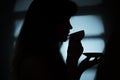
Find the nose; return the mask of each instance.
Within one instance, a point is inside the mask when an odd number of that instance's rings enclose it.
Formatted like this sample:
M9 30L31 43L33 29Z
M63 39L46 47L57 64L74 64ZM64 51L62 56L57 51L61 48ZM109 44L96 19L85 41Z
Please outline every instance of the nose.
M66 25L68 29L72 29L73 28L69 20L68 22L67 20Z
M69 21L69 29L72 29L73 28L71 24L70 23Z
M73 28L70 22L68 21L65 23L66 29L70 29L69 30Z

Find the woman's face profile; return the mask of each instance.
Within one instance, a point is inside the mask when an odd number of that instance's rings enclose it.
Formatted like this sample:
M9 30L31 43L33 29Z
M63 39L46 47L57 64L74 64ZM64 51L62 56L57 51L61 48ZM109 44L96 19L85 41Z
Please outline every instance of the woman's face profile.
M70 23L70 16L69 18L65 18L65 19L60 21L56 26L56 30L55 33L56 31L56 36L59 41L65 41L69 38L68 37L69 34L71 28L72 30L72 27Z

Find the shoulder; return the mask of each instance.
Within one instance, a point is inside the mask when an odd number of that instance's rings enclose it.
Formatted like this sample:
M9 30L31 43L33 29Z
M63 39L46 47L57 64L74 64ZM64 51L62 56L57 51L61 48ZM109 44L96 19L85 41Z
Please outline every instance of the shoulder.
M42 61L38 59L40 58L36 57L29 57L25 59L24 59L21 64L20 67L21 65L20 71L21 75L20 73L22 79L23 77L23 80L26 79L34 80L35 79L39 79L37 78L41 79L44 79L45 77L46 75L47 77L46 72L47 74L46 68L47 70L45 63Z

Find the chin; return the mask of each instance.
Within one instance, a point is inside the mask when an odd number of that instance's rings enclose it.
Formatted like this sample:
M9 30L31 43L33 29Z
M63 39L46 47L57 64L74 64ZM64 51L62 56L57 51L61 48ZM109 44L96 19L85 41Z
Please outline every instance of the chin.
M60 42L64 42L68 40L68 37L64 37L58 40L62 41Z

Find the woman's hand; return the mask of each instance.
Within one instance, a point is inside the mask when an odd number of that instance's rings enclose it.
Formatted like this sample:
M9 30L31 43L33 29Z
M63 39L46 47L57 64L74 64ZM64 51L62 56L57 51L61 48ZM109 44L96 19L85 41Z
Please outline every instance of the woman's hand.
M89 56L91 55L88 56L82 61L81 62L78 66L76 74L79 79L81 75L85 70L87 70L89 68L90 68L95 65L99 63L103 60L103 54L101 52L100 55L96 56ZM95 54L97 55L97 53L92 53ZM90 59L93 58L92 60ZM89 53L88 52L88 54L89 54Z
M77 71L76 73L78 66L78 61L80 57L83 52L83 47L81 41L84 35L84 32L82 31L78 32L77 32L70 35L68 47L67 54L67 62L66 60L68 71L68 80L76 80L76 79L77 74L76 76Z
M93 57L86 57L79 65L78 67L80 71L84 71L89 68L97 64L101 61L101 57L94 57L94 59L93 60L89 60Z
M67 62L71 63L71 64L75 63L77 66L78 60L81 55L83 53L83 48L81 41L83 39L84 36L84 31L79 31L70 35L70 38L69 38L68 50L67 50ZM70 62L69 61L70 61ZM71 62L72 62L72 63Z

